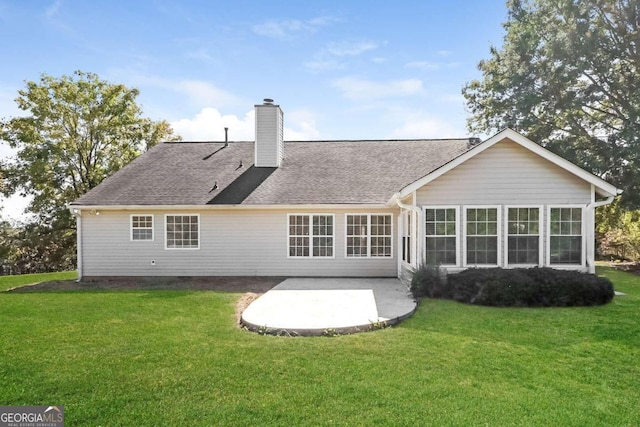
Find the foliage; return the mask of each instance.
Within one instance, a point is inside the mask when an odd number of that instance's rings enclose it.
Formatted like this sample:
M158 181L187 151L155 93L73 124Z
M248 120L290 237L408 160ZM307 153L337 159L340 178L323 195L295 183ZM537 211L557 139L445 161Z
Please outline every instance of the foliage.
M568 306L584 306L605 304L611 301L614 295L613 286L608 279L585 273L573 271L566 271L549 268L509 269L494 268L490 269L469 269L449 277L449 282L453 299L462 302L481 305L510 307L521 306L529 307Z
M26 114L0 122L0 140L17 151L17 156L1 165L2 189L5 195L17 192L32 197L28 210L36 215L36 222L24 233L39 234L45 242L35 249L30 238L22 241L34 262L43 264L38 268L49 269L49 260L37 258L50 255L53 245L60 245L52 252L62 251L67 253L51 256L58 268L68 268L67 261L75 256L74 220L65 207L68 203L78 198L131 161L143 151L163 140L178 140L166 120L156 122L144 117L136 101L138 90L100 80L96 74L77 71L71 76L54 77L43 74L38 82L28 81L16 100L17 105Z
M410 290L416 299L424 297L433 298L445 298L450 296L448 290L446 279L446 277L437 265L421 264L413 274L410 286Z
M614 206L609 212L609 216L616 220L599 224L597 229L599 245L599 251L602 258L625 260L632 260L636 261L640 260L640 210L628 211L616 211Z
M0 400L6 405L24 405L42 401L64 404L68 425L191 425L195 426L369 425L507 426L518 425L624 426L637 424L640 414L638 381L640 296L640 277L605 269L618 289L628 294L605 306L561 309L532 308L527 310L466 305L444 300L423 299L415 315L395 327L368 333L338 336L333 338L261 336L238 328L233 309L240 294L220 292L171 291L0 293L0 377Z
M478 66L484 78L469 82L462 91L472 115L467 125L472 132L490 133L508 126L586 169L606 179L625 191L622 197L622 207L640 207L640 59L640 3L634 0L509 0L508 4L508 19L504 26L506 33L501 48L491 47L489 59L481 61Z

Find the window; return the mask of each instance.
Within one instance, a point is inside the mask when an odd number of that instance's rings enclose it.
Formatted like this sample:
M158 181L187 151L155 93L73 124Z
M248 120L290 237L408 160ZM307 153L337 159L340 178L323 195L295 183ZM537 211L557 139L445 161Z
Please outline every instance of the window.
M499 221L497 208L466 208L466 265L498 265L498 242L499 238L498 233L498 223Z
M165 215L166 227L166 249L199 249L199 215Z
M392 216L389 214L378 215L370 214L348 214L346 217L346 257L392 257Z
M153 241L153 215L131 215L131 241Z
M560 208L550 208L550 213L549 226L550 230L549 243L549 256L550 264L582 264L582 208L564 207Z
M287 216L289 221L288 238L288 249L289 257L333 257L334 245L334 215L295 215L291 214Z
M457 227L458 209L453 207L445 207L441 208L425 208L426 230L426 260L427 264L458 265L457 256Z
M509 207L507 217L507 264L539 265L540 257L540 209L528 207Z
M412 240L413 216L413 212L409 210L402 211L402 222L403 226L402 235L402 260L410 264L412 260L413 243Z

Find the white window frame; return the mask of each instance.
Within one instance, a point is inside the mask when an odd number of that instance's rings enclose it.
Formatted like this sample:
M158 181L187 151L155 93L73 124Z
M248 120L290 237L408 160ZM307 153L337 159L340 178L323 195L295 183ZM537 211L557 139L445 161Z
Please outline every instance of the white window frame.
M422 262L426 261L427 244L426 243L427 238L426 225L426 217L427 219L426 211L433 209L454 209L456 212L455 240L456 252L456 264L442 264L441 267L460 267L462 260L460 255L461 249L461 241L460 237L461 223L461 205L424 205L422 208L422 213L424 236L419 238L424 238L424 245ZM439 235L434 237L444 237ZM452 236L444 236L448 238Z
M170 213L164 215L164 250L176 250L180 251L187 250L199 250L201 243L201 225L200 214L190 213ZM172 248L168 247L168 232L167 228L168 224L167 219L169 216L180 217L193 216L197 216L198 226L198 247L190 247Z
M394 218L392 213L345 213L344 230L345 241L344 248L344 256L348 259L367 259L371 258L376 259L393 259L394 245L393 233L394 223ZM366 246L367 252L366 256L358 256L348 255L347 233L348 225L348 216L367 216L367 223ZM372 216L384 216L389 217L390 223L389 223L391 231L390 236L390 256L378 256L380 255L372 256L371 253L371 230L372 226L371 219ZM379 235L375 236L379 238Z
M546 245L546 265L555 268L565 268L586 267L586 236L585 211L585 205L569 204L564 205L548 205L546 210L547 217L546 230L547 234ZM561 209L564 208L573 208L581 210L581 264L551 264L551 227L551 209Z
M463 233L462 237L463 243L463 266L466 268L491 268L500 267L502 262L502 229L501 225L502 217L502 205L464 205L462 207L463 215L462 222ZM497 235L496 237L497 249L496 264L468 264L467 255L467 211L470 209L496 209L497 213L496 222L496 231Z
M287 244L287 258L292 259L335 259L336 229L335 213L288 213L287 216L286 226ZM290 222L290 216L305 216L309 217L309 256L295 256L290 255L290 240L291 236L289 232ZM333 224L332 227L333 234L330 236L313 236L313 216L328 216L332 217ZM332 256L313 256L313 237L332 237Z
M414 245L414 241L416 232L414 225L415 217L415 212L409 209L401 211L398 229L399 241L399 251L398 255L400 259L404 264L411 265L415 264L415 257L416 257Z
M130 242L153 242L155 239L155 218L153 214L143 213L138 214L130 214L130 222L129 220L130 228ZM134 239L134 234L133 217L151 217L151 228L150 226L151 234L151 239ZM144 229L146 230L150 228L144 227L136 227L136 229Z
M509 268L528 267L535 266L542 267L544 264L544 242L543 244L544 237L545 221L544 223L545 215L544 205L504 205L504 220L504 256L503 265ZM534 208L538 209L539 215L538 240L538 264L510 264L508 259L509 249L508 241L510 236L508 228L509 218L509 209L513 209L518 209L525 208L532 209ZM519 236L533 236L531 235L516 235Z

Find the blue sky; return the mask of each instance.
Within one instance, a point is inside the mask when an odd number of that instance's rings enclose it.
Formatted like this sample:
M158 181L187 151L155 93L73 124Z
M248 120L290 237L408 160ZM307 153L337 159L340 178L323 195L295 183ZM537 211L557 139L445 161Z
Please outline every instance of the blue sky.
M324 1L168 1L164 0L108 1L61 0L49 1L0 0L0 38L5 41L0 52L3 58L0 70L0 118L20 114L13 100L26 81L38 79L41 73L58 76L78 70L94 72L104 79L140 89L139 101L147 117L168 120L186 140L221 140L228 125L230 140L253 140L253 106L268 97L281 106L285 114L285 138L291 140L324 139L371 139L467 137L465 109L461 92L464 83L480 76L476 63L489 56L489 46L500 45L507 12L504 0ZM4 216L16 217L25 204L16 197L4 201ZM0 156L5 157L12 153L5 147L0 147Z

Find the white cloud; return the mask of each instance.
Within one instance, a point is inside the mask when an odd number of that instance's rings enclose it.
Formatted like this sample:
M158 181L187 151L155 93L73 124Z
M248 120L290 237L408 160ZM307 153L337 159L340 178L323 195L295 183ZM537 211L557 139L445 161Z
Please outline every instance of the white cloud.
M219 108L225 106L238 104L240 101L238 97L229 92L219 88L209 82L196 80L184 80L170 83L167 87L188 96L191 101L197 105L213 105Z
M337 42L328 44L326 48L326 52L331 55L338 56L356 56L368 51L372 50L377 49L378 45L372 42L368 42L364 41L354 42L345 41L341 42Z
M455 138L464 137L464 134L455 126L446 120L423 112L412 113L405 116L403 124L392 131L389 137L393 139L430 138Z
M331 85L341 91L343 96L349 99L356 100L367 100L394 97L404 97L417 95L424 92L423 82L418 79L411 79L380 82L350 77L345 77L333 81Z
M436 53L440 56L447 56L451 55L452 52L448 50L440 50Z
M224 127L229 127L228 136L230 141L253 141L255 137L255 114L253 110L245 114L242 118L235 115L223 115L216 108L203 108L194 118L184 118L170 123L176 133L180 134L184 141L224 141ZM285 140L301 140L318 139L320 134L316 127L315 118L311 112L304 110L287 112L285 120L284 136Z
M55 2L45 9L45 16L49 19L56 17L62 5L62 1L60 0L56 0Z
M336 70L345 68L345 65L342 63L333 59L327 60L318 60L306 62L304 65L308 70L313 71L323 71Z
M315 32L321 27L326 26L339 21L338 19L330 16L323 16L305 20L299 20L295 19L291 20L270 20L253 26L252 29L255 34L267 37L283 40L289 39L297 33L311 33Z
M406 68L413 68L423 70L435 70L440 68L442 64L426 61L414 61L406 64L405 65Z

